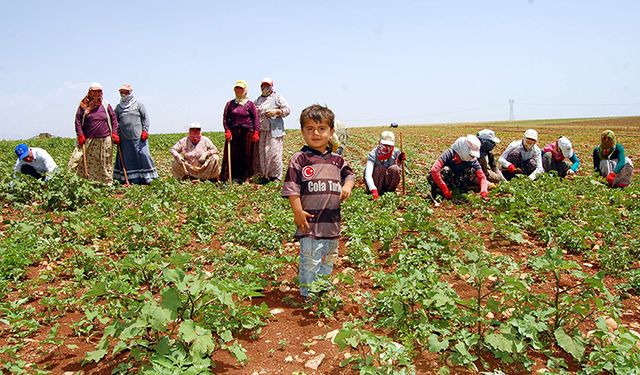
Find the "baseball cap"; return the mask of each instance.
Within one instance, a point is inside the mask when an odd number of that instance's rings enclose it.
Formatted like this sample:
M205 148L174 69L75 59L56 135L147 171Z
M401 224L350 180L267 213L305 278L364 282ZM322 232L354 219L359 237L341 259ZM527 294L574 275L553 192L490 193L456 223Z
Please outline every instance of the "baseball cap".
M574 152L570 141L567 137L563 136L562 136L558 139L557 143L558 147L561 151L564 157L569 158L573 156Z
M15 148L15 152L19 160L23 160L29 153L29 148L26 144L22 143L20 144L18 144Z
M133 91L133 89L131 85L132 84L125 83L119 88L119 92L120 90Z
M268 85L273 86L273 80L269 77L265 77L261 80L261 84L263 83L270 84Z
M529 129L525 131L524 136L526 138L538 141L538 133L536 130L532 129Z
M477 134L477 138L489 140L495 143L500 143L500 139L496 136L494 131L489 129L482 129L484 130L480 130Z
M395 145L395 136L393 132L389 131L383 131L381 134L380 139L380 143L384 145L393 146Z
M234 88L236 87L240 87L244 89L247 89L248 86L245 80L239 80L235 82Z
M103 88L101 84L97 82L92 82L89 89L92 90L103 90Z
M202 127L200 123L198 122L193 122L186 126L187 130L187 131L191 129L202 129Z

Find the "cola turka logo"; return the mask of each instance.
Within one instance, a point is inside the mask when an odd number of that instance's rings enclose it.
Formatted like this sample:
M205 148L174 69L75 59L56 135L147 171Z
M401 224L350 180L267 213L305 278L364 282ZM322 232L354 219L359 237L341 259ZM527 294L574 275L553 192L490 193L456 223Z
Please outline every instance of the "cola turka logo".
M313 167L311 166L307 166L302 169L302 173L304 178L309 179L313 178L315 175L315 171Z

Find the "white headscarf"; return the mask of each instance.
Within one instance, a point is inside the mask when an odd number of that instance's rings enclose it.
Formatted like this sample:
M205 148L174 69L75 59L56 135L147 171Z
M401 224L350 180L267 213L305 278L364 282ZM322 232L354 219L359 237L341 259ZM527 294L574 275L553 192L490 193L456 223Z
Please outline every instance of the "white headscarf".
M451 147L459 156L461 160L466 161L471 161L475 159L479 156L479 152L481 144L479 140L476 136L470 135L460 137L453 143Z

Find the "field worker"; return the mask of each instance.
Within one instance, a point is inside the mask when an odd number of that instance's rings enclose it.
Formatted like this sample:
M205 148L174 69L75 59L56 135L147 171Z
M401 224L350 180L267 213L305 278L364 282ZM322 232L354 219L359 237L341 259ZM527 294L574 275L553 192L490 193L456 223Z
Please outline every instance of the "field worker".
M377 147L372 150L368 156L364 173L364 179L366 187L366 192L372 194L374 200L378 200L379 196L387 192L395 192L396 189L401 179L401 165L406 158L406 154L395 148L395 137L393 132L389 131L382 131Z
M477 159L480 155L481 142L475 135L468 135L459 138L436 160L431 169L428 178L431 188L431 196L434 197L439 194L448 199L452 199L454 189L459 190L461 193L469 191L475 180L479 181L480 189L480 193L483 199L488 199L488 185L487 180Z
M338 120L335 121L334 132L332 138L330 139L328 147L332 150L332 152L336 153L340 155L344 155L344 152L348 144L348 133L346 127L344 123Z
M572 147L570 140L566 136L561 136L554 142L547 145L543 148L543 153L542 160L544 172L556 171L560 177L573 177L577 171L580 165L580 161Z
M115 112L117 116L119 126L118 131L121 142L120 144L128 179L130 183L137 184L149 184L154 179L158 178L156 167L150 155L148 143L149 119L144 105L134 97L132 93L133 89L130 84L124 84L119 89L120 99L120 103L116 105ZM114 178L118 180L122 183L125 183L125 177L120 158L116 156L116 161L114 169Z
M231 158L231 171L233 180L239 183L245 182L250 177L254 174L254 152L255 144L259 142L260 136L260 131L259 118L255 104L248 99L247 83L243 80L237 80L234 86L234 90L235 98L226 103L223 114L223 125L225 132L225 146L221 173L223 181L228 181L229 177L228 159ZM231 153L229 156L229 147Z
M525 174L533 181L536 176L544 171L542 164L541 151L537 145L538 139L538 132L532 128L525 131L524 136L521 140L511 142L501 156L498 161L501 166L501 171L504 177L509 180L517 174Z
M624 146L617 142L614 132L610 130L605 130L601 135L601 140L599 145L594 148L593 155L594 168L601 176L606 177L609 186L623 188L627 186L631 183L633 172L633 164L630 158L625 156Z
M334 114L329 108L318 105L313 105L303 110L300 117L301 131L306 145L292 156L285 177L281 195L288 198L294 215L294 221L297 227L295 235L300 241L299 271L300 293L303 297L309 297L309 286L320 275L330 275L333 269L334 261L338 254L338 241L340 234L340 204L350 196L354 183L354 173L342 156L332 152L327 147L334 130Z
M53 159L47 151L41 148L29 147L26 144L22 143L15 146L15 153L17 157L17 160L14 166L14 178L19 173L31 176L35 178L45 180L50 178L50 174L57 170L57 165Z
M478 160L486 177L490 183L496 184L505 180L497 164L493 150L498 143L500 143L500 139L496 136L494 131L490 129L483 129L476 134L481 143L480 154Z
M201 135L201 124L194 122L188 125L188 135L177 142L170 150L173 156L172 171L173 176L178 179L206 180L217 181L220 174L220 157L217 149L209 138Z
M99 83L95 82L90 85L88 93L81 101L75 116L75 127L77 138L78 152L74 152L69 162L69 168L76 171L78 175L88 179L111 185L113 178L113 144L120 144L118 133L118 122L117 117L113 109L103 98L103 88Z
M255 103L260 120L260 139L256 146L258 151L254 155L254 169L259 178L259 183L265 183L271 181L281 181L283 170L283 144L285 132L285 127L283 118L289 115L291 111L286 99L281 95L275 92L273 86L273 79L266 77L261 80L261 95L256 99Z

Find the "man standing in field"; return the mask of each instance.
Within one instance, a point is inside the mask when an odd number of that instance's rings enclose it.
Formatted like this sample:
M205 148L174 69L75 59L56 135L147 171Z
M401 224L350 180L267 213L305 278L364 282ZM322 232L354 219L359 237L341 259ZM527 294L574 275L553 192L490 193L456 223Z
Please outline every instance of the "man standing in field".
M299 278L301 295L306 298L309 294L309 285L320 275L328 275L332 273L335 258L338 252L338 239L340 235L340 203L348 198L354 185L354 172L340 155L326 149L334 132L334 114L329 108L318 105L313 105L303 110L300 117L301 131L306 144L303 148L292 156L286 174L281 196L288 198L292 208L297 229L295 236L300 242Z

